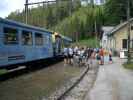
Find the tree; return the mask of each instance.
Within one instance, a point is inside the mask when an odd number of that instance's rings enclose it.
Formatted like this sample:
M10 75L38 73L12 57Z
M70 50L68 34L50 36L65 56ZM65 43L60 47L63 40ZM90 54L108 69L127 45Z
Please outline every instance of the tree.
M28 13L29 13L28 20L28 24L29 24L41 27L50 28L61 22L62 20L70 15L70 8L71 8L71 13L75 12L76 11L81 7L80 0L72 1L72 0L56 0L59 2L55 3L43 4L43 6L39 6L35 8L30 8L29 6ZM13 12L10 14L9 14L7 18L10 19L21 22L24 22L25 16L25 11L23 10L22 12L18 11ZM70 6L70 1L71 1L72 5L71 3L71 7Z
M127 18L127 14L126 16L127 12L127 0L107 0L106 5L105 3L105 7L104 11L105 9L106 19L106 24L109 24L116 25L120 23L120 21L125 21ZM133 1L131 0L130 0L131 4L130 2L131 6L131 10L130 8L131 12L133 11L133 2L132 4ZM132 12L131 15L133 18L133 14Z

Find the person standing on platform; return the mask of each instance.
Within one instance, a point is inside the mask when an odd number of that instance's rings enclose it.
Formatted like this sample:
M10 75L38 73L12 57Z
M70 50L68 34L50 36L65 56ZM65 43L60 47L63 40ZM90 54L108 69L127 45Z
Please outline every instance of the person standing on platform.
M109 53L109 63L112 64L112 50L110 50Z
M104 65L104 49L102 47L99 52L100 58L100 65Z
M73 47L69 47L69 64L73 64L73 60L74 48Z
M65 47L64 50L64 64L68 64L70 62L68 61L69 57L68 59L69 53L69 48Z

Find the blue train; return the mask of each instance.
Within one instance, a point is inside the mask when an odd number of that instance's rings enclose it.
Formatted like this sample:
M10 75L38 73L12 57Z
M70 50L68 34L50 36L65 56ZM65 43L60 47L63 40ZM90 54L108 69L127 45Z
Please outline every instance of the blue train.
M66 37L56 33L57 32L52 32L45 29L36 27L21 23L5 19L0 18L0 68L4 68L11 69L20 65L27 65L37 61L43 60L49 58L53 58L53 57L62 55L62 50L64 46L69 45L72 41L70 38Z

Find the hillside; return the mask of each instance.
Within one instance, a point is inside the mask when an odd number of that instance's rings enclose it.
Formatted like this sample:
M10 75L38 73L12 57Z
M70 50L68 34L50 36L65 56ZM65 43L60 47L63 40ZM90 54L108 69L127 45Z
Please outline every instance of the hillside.
M30 24L36 26L42 27L55 31L70 37L74 40L77 41L79 40L97 36L98 37L100 38L102 33L101 26L103 25L104 19L103 7L101 6L97 6L93 7L92 5L85 6L81 6L80 2L77 0L75 2L74 1L70 10L70 7L69 2L64 2L60 4L57 6L56 4L52 4L45 6L39 6L36 8L30 8L28 14L28 24ZM25 14L23 10L22 12L17 11L15 12L13 12L6 18L22 22L25 22L24 19Z
M100 6L98 6L94 8L90 7L92 6L88 6L86 7L82 7L80 8L70 16L66 18L58 24L56 26L52 27L52 30L54 30L61 33L65 35L67 35L71 37L75 40L85 39L90 37L94 37L96 36L100 38L102 33L101 27L102 27L104 20L102 7Z
M36 7L32 6L34 7L29 6L28 13L28 24L30 24L36 26L48 28L50 28L54 26L65 18L72 14L72 13L76 11L81 7L80 0L76 0L74 1L73 2L71 7L70 8L70 3L69 1L61 2L57 3L59 4L54 3L50 4L39 5ZM25 11L23 10L22 12L18 10L14 12L13 11L10 15L6 18L11 19L16 21L25 22Z

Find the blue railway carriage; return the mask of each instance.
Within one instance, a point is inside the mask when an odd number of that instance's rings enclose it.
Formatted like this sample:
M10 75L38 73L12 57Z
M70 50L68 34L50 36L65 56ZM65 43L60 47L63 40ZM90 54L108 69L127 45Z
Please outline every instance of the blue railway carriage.
M52 36L52 32L49 31L44 29L28 25L5 19L0 18L0 68L12 68L13 66L16 67L15 65L22 64L24 64L28 62L32 62L34 61L53 57L53 51Z
M72 39L65 36L62 36L63 46L62 45L63 48L67 46L70 46L71 42L72 44Z

